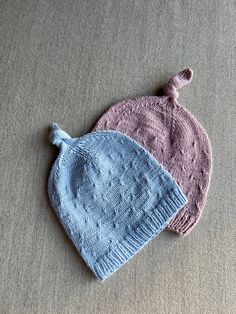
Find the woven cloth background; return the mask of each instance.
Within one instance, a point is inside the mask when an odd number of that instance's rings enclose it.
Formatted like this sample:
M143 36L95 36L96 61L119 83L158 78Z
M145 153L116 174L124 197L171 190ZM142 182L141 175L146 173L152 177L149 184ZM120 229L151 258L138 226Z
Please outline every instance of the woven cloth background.
M236 70L235 58L236 8L235 1L193 1L171 1L59 0L0 0L0 174L0 279L0 313L106 313L216 314L234 314L236 309L235 262L236 249L235 174L235 108L236 96L235 92ZM153 241L116 274L103 283L96 281L64 233L47 199L46 186L49 171L58 151L47 140L49 126L52 121L58 122L72 137L87 133L104 110L121 99L146 95L156 95L169 77L188 66L194 70L194 77L191 85L180 91L180 100L200 121L208 132L213 148L214 159L212 181L204 214L199 224L188 237L182 238L166 231Z

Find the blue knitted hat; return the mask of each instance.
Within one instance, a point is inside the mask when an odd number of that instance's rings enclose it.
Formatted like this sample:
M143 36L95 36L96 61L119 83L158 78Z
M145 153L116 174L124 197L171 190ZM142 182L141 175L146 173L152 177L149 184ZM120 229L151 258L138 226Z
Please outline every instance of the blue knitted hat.
M50 139L52 143L60 147L60 153L52 168L48 184L48 192L51 203L68 235L87 264L99 279L104 280L113 273L139 251L143 246L160 233L181 208L186 204L186 197L170 174L165 170L149 152L129 137L117 131L101 131L90 133L80 138L72 138L59 128L57 124L53 124L50 134Z

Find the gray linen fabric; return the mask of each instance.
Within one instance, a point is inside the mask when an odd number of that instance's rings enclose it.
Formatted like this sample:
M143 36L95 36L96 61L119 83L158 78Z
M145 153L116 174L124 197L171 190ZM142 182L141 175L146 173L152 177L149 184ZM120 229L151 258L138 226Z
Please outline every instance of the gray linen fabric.
M235 1L193 1L147 1L43 0L0 0L0 187L0 313L105 313L217 314L234 314L236 309L235 260L236 251L235 172L233 158L236 152L235 141L235 96L236 66L235 62L236 6ZM47 199L46 186L48 174L57 151L48 141L48 128L52 121L57 121L73 136L81 135L89 131L102 112L112 104L122 99L144 95L155 95L168 77L188 66L194 70L194 78L190 86L181 92L180 100L200 121L208 132L213 148L213 175L205 211L199 224L189 236L182 238L170 232L166 231L148 245L121 270L102 284L91 274L63 231Z

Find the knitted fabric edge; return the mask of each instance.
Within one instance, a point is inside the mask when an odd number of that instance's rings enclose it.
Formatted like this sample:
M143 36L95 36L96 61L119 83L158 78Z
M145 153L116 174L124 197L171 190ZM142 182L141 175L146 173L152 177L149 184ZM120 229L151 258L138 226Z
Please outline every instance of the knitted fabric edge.
M172 128L171 133L173 137L175 130L175 123L176 117L175 117L177 110L179 115L183 115L183 113L186 113L192 121L190 122L194 122L195 126L198 130L199 134L201 134L201 141L207 145L208 150L207 154L209 154L210 158L210 163L209 174L207 182L207 186L203 200L201 206L199 206L198 210L195 215L187 210L184 208L178 213L168 225L167 228L171 231L175 232L183 236L189 235L199 221L203 213L204 208L206 203L208 192L209 191L212 172L212 165L213 161L212 156L212 149L210 140L208 135L204 128L201 124L195 117L186 107L174 100L173 113Z
M112 249L103 256L98 259L93 265L89 265L94 273L99 279L103 281L116 271L129 260L137 253L151 240L161 232L168 224L183 206L187 203L187 199L181 190L177 187L169 192L167 198L161 200L158 207L149 212L145 218L143 218L139 225L133 230L129 233L127 237L120 242L116 247Z

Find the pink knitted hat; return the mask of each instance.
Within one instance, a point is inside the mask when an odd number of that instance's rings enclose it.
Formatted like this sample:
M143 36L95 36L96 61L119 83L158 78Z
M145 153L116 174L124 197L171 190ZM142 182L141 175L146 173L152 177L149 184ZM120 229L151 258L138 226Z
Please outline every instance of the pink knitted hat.
M169 225L168 228L182 235L188 234L197 223L203 211L209 186L211 173L212 161L212 156L210 142L206 132L194 116L177 102L178 94L178 89L186 85L192 80L192 69L186 69L170 79L164 88L164 92L165 96L160 97L150 96L146 96L130 100L124 100L111 107L100 119L95 126L94 131L109 129L120 131L131 137L141 144L153 154L160 163L162 163L177 181L188 198L188 203L172 221Z

